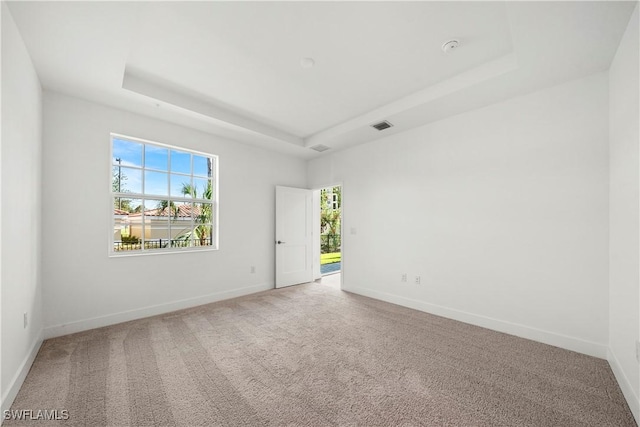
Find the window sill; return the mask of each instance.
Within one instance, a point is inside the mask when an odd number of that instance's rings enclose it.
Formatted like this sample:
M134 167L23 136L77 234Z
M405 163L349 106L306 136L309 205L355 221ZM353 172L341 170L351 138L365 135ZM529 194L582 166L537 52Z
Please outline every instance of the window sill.
M205 248L197 248L179 249L175 250L167 249L150 250L140 251L128 251L116 252L110 251L108 256L111 258L121 258L143 256L155 255L159 255L178 254L185 253L208 252L217 251L220 249L217 247L210 247Z

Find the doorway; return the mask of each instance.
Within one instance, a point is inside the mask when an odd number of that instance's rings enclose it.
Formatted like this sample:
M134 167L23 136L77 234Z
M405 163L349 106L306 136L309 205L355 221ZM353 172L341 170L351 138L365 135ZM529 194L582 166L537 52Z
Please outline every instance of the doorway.
M321 276L333 275L342 272L342 235L341 231L342 225L342 187L338 185L324 188L320 190L320 264L320 272Z

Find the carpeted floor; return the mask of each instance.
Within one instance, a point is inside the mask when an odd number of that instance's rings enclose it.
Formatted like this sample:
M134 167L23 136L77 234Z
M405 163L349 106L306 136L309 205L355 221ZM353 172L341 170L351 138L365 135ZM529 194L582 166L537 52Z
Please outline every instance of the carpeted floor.
M65 426L137 425L188 426L332 425L391 426L636 426L606 361L340 291L336 287L316 283L275 290L164 315L45 341L12 409L68 409L70 420L57 422ZM47 422L5 421L5 425L51 425Z

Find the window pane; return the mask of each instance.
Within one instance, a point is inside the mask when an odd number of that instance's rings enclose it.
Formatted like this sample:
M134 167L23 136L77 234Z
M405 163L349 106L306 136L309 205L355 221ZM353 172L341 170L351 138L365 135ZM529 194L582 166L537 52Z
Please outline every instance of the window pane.
M114 165L142 167L142 144L115 138L113 140L113 158L112 160Z
M140 199L136 199L121 197L123 198L114 197L114 210L122 211L122 215L129 215L135 213L140 213L142 210L142 202Z
M212 232L213 228L211 224L198 224L194 225L193 232L193 246L212 246L213 239Z
M149 194L153 195L168 196L168 174L163 172L145 171L145 183L144 187L145 194L149 195Z
M193 160L193 174L196 175L206 177L212 177L212 158L196 155L194 153Z
M180 173L191 174L191 155L192 154L174 150L171 150L171 171Z
M213 205L210 203L195 203L192 212L192 216L195 224L207 224L213 222Z
M135 193L142 194L142 171L138 169L134 169L125 167L114 166L112 169L112 192Z
M188 191L191 186L191 177L183 175L178 175L170 174L170 195L176 197L191 197L190 191ZM183 189L187 190L187 193L183 192Z
M158 170L167 171L168 169L168 149L149 145L145 145L145 169L154 169Z
M145 249L161 249L170 247L169 220L175 213L175 206L167 200L145 200L144 224Z
M172 247L192 247L192 217L191 219L192 203L187 203L178 202L174 204L177 215L175 215L170 219L171 225Z
M140 222L142 201L138 199L120 198L114 198L113 221L114 233L113 237L114 247L114 251L121 251L140 250L141 246L140 242L141 234Z
M212 199L212 185L211 180L207 179L193 177L193 185L195 189L196 198L203 199Z

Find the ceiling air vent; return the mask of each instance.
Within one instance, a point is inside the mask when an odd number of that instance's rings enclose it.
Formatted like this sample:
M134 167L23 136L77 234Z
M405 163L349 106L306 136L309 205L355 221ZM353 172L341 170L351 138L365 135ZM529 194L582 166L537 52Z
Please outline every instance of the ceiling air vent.
M381 131L389 128L393 126L392 124L387 121L383 121L375 124L372 124L371 126L379 131Z
M326 151L330 149L330 147L320 144L310 147L312 149L318 152L322 152Z

